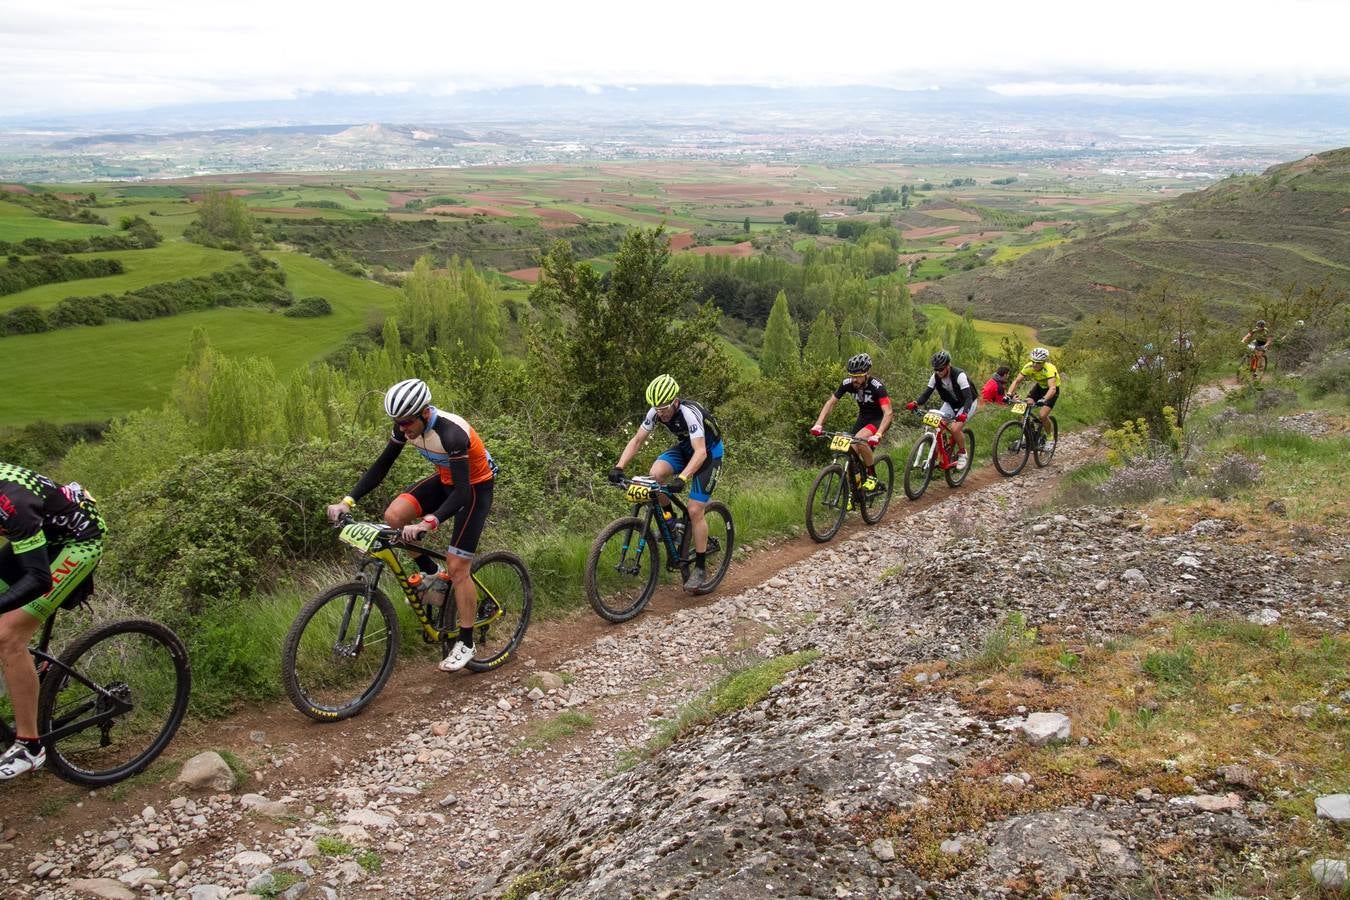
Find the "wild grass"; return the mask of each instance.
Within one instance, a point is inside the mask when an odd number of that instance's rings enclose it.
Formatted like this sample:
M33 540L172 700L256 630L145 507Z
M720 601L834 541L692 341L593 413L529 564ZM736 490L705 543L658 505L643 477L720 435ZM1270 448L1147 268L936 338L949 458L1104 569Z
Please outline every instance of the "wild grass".
M594 728L594 718L589 714L574 710L566 710L553 718L534 727L529 735L520 742L520 747L532 749L543 749L561 740L571 737L581 730Z

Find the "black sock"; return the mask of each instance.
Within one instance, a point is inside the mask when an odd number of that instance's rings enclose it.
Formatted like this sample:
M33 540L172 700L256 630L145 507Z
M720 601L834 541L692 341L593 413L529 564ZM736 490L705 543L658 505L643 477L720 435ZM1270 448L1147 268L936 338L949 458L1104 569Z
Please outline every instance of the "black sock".
M419 554L414 557L418 569L423 573L429 575L435 574L438 570L437 562L433 557L423 554Z
M704 570L706 568L705 563L706 552L696 552L695 563L695 567L700 570Z
M35 756L41 751L42 747L40 738L16 738L16 742L24 746L24 747L29 754Z
M472 648L474 644L473 628L461 626L459 632L458 641L468 647Z

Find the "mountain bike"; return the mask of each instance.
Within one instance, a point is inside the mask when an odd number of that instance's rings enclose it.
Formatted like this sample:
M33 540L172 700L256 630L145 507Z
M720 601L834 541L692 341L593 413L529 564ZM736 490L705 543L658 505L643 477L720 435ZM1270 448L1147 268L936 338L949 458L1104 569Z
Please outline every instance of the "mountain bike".
M1057 420L1052 414L1049 418L1050 428L1048 434L1044 430L1035 402L1010 396L1011 411L1022 418L1007 422L1000 427L994 439L993 460L996 469L1004 476L1015 476L1024 468L1029 456L1034 455L1037 467L1043 467L1049 464L1057 446Z
M830 448L835 460L821 469L813 483L807 496L806 525L809 534L816 542L827 542L837 534L849 509L858 509L867 524L875 524L881 519L889 505L893 491L893 468L889 455L881 454L874 456L875 476L870 476L855 445L866 442L849 432L828 432L820 436L830 438ZM875 477L878 486L871 490L863 490L867 477Z
M438 645L443 658L458 636L454 590L450 587L439 605L426 603L417 588L420 572L404 558L419 553L441 558L444 552L418 542L403 541L400 528L342 517L337 521L338 539L352 548L355 557L356 577L316 595L301 608L285 639L282 656L282 678L288 696L299 711L318 721L336 721L356 715L380 693L391 675L399 650L401 637L398 612L379 585L387 571L416 617L423 642ZM529 572L520 558L505 550L476 555L470 571L479 599L474 629L475 655L466 666L471 672L485 672L504 664L522 641L531 615L533 591Z
M957 468L958 451L950 429L950 423L938 409L926 409L921 414L925 432L915 443L909 455L903 478L904 492L909 499L918 500L926 490L933 474L934 465L941 469L949 486L955 488L962 484L969 473L974 456L975 436L970 428L963 430L967 448L967 465L963 468Z
M1237 373L1240 381L1244 377L1258 382L1266 370L1268 365L1267 348L1248 343L1247 351Z
M191 668L185 646L172 630L152 620L128 619L95 626L81 633L59 655L49 651L56 614L46 619L31 650L39 680L37 719L40 737L47 751L47 766L67 781L90 787L107 786L141 772L157 758L175 736L188 706L191 684ZM9 697L0 689L0 743L7 747L14 739ZM65 605L74 605L76 595L87 600L88 590L81 584Z
M585 569L585 586L589 602L600 617L615 623L627 621L641 612L653 596L662 567L661 552L664 546L667 557L666 570L677 571L683 582L695 560L692 530L688 525L688 507L679 497L649 476L622 480L618 485L633 506L631 515L614 520L601 531L590 548ZM693 595L707 595L719 585L730 566L735 540L734 522L727 506L720 501L709 501L703 510L709 533L705 561L708 578ZM658 498L663 495L678 512L667 519Z

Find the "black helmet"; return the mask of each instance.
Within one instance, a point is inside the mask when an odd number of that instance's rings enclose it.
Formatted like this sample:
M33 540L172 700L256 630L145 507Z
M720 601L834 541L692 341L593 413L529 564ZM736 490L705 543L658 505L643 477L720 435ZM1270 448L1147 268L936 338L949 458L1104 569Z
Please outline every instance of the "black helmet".
M846 368L849 374L862 374L868 372L872 366L872 359L868 353L860 353L850 357L846 363Z
M931 364L934 371L939 370L946 366L950 363L951 359L949 352L944 349L936 352L931 358Z
M1257 328L1266 328L1268 323L1264 320L1259 320L1255 323Z

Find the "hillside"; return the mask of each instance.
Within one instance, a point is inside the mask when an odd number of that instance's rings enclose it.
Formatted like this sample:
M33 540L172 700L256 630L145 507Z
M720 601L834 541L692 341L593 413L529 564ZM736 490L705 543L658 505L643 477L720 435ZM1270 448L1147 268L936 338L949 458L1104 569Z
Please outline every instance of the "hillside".
M928 286L923 300L962 308L971 304L979 316L1020 322L1043 328L1068 325L1102 305L1166 278L1177 288L1209 298L1217 315L1233 319L1239 307L1295 284L1306 286L1327 280L1337 288L1350 287L1350 148L1342 148L1270 168L1260 175L1231 177L1209 188L1088 225L1088 236L1000 263L946 277Z

